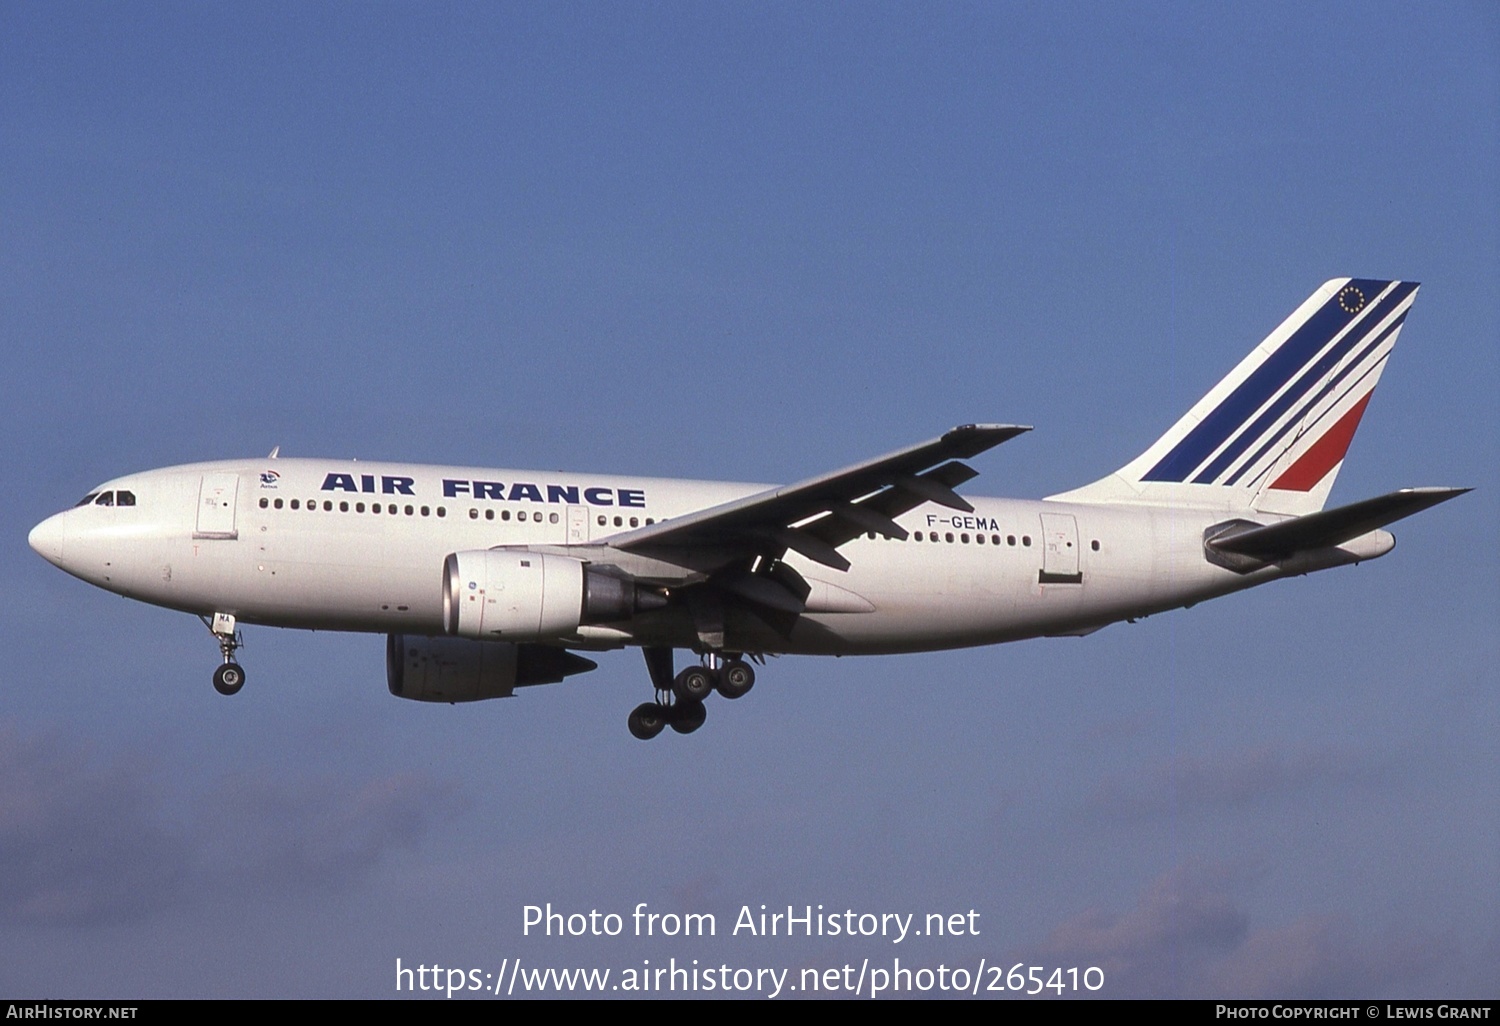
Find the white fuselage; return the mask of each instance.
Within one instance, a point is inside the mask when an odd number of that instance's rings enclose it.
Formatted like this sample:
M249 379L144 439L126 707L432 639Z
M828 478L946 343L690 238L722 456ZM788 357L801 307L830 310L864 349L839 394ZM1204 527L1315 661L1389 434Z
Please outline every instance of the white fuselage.
M306 459L264 459L197 464L126 476L100 486L99 492L130 492L134 505L82 505L51 517L32 532L31 545L57 566L95 585L146 602L199 614L228 613L245 622L286 627L431 635L443 634L442 569L453 552L511 546L607 553L607 537L762 491L762 485ZM789 553L787 559L812 587L807 611L780 632L757 616L730 613L725 646L734 650L818 654L882 653L950 648L1088 631L1112 622L1189 604L1302 570L1277 566L1242 575L1212 564L1204 556L1203 531L1226 517L1223 511L972 498L972 514L926 503L895 519L911 534L905 541L865 534L839 547L852 566L842 572ZM693 627L684 614L660 611L550 639L556 644L588 648L641 644L693 647ZM1389 544L1348 548L1348 561L1380 555Z

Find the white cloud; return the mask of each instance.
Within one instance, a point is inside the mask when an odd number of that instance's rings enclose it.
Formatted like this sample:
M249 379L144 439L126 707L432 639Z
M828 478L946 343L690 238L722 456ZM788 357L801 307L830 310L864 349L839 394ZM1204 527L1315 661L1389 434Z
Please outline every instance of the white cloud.
M145 760L101 760L83 745L55 736L23 737L13 728L0 728L0 920L19 925L92 925L135 920L183 905L358 887L391 852L415 847L435 822L449 817L463 805L455 786L416 772L368 780L288 778L252 768L197 795L179 795ZM187 809L180 817L168 813L173 804Z
M1221 863L1187 862L1149 883L1133 908L1121 914L1093 908L1062 922L1040 943L1015 955L1016 959L1043 966L1097 966L1105 971L1105 985L1098 995L1113 998L1329 998L1409 993L1438 964L1438 946L1405 937L1367 937L1337 916L1306 915L1282 926L1257 928L1232 892L1249 876L1244 869Z
M1365 756L1338 748L1301 748L1268 744L1204 754L1184 754L1128 778L1106 780L1096 791L1091 804L1132 817L1174 816L1223 810L1238 810L1327 787L1345 787L1369 784L1381 779L1381 767Z

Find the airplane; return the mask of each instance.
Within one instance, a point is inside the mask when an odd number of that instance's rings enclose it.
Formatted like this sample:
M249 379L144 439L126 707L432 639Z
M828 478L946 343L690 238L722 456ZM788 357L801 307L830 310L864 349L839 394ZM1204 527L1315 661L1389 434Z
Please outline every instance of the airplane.
M991 644L1045 636L1074 636L1284 578L1379 557L1395 545L1386 525L1465 493L1469 488L1409 488L1331 509L1324 508L1349 445L1417 292L1418 283L1338 277L1321 286L1147 450L1104 479L1040 500L966 498L955 490L978 474L964 462L1031 429L1019 425L967 424L922 443L787 486L279 457L193 464L116 477L32 529L28 544L56 567L110 592L199 616L221 648L213 686L227 696L243 687L240 624L386 634L388 691L407 700L456 703L511 696L521 687L561 681L598 665L579 653L639 646L655 696L629 713L628 728L639 739L700 728L712 693L734 700L749 692L766 655L911 653ZM673 665L678 648L698 656L679 672Z

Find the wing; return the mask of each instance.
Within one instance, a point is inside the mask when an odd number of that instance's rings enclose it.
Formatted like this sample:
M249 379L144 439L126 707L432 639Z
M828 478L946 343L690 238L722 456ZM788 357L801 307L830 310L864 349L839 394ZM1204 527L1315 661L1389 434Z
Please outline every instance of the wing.
M728 590L763 605L798 613L807 594L806 585L786 568L775 566L788 549L836 570L847 570L850 564L837 547L867 531L902 539L908 535L893 519L926 501L965 511L974 508L952 489L978 475L959 460L978 454L1031 429L1012 425L966 425L954 428L938 438L802 482L776 488L604 539L602 544L628 552L661 558L711 574L749 562L742 572L720 575L719 583Z

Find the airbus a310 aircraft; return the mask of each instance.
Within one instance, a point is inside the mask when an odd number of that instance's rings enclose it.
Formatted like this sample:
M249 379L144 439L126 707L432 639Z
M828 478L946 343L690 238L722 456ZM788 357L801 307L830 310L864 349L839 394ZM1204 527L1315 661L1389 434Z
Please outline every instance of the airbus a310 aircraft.
M107 482L30 532L30 546L67 573L121 595L201 616L223 654L213 684L226 696L242 688L238 624L385 633L389 691L398 697L451 703L510 696L516 687L555 682L597 666L574 652L641 646L656 696L630 713L629 728L638 738L701 727L711 693L738 699L755 683L751 664L770 654L852 655L926 651L1092 632L1108 624L1192 604L1270 581L1381 556L1395 544L1383 526L1468 491L1462 488L1410 488L1333 509L1323 509L1350 442L1417 291L1416 283L1342 278L1325 283L1144 453L1100 481L1038 501L962 497L954 490L977 474L963 462L1030 429L1011 425L964 425L927 442L788 486L288 458L203 463L133 474ZM697 653L698 662L675 672L675 649Z

